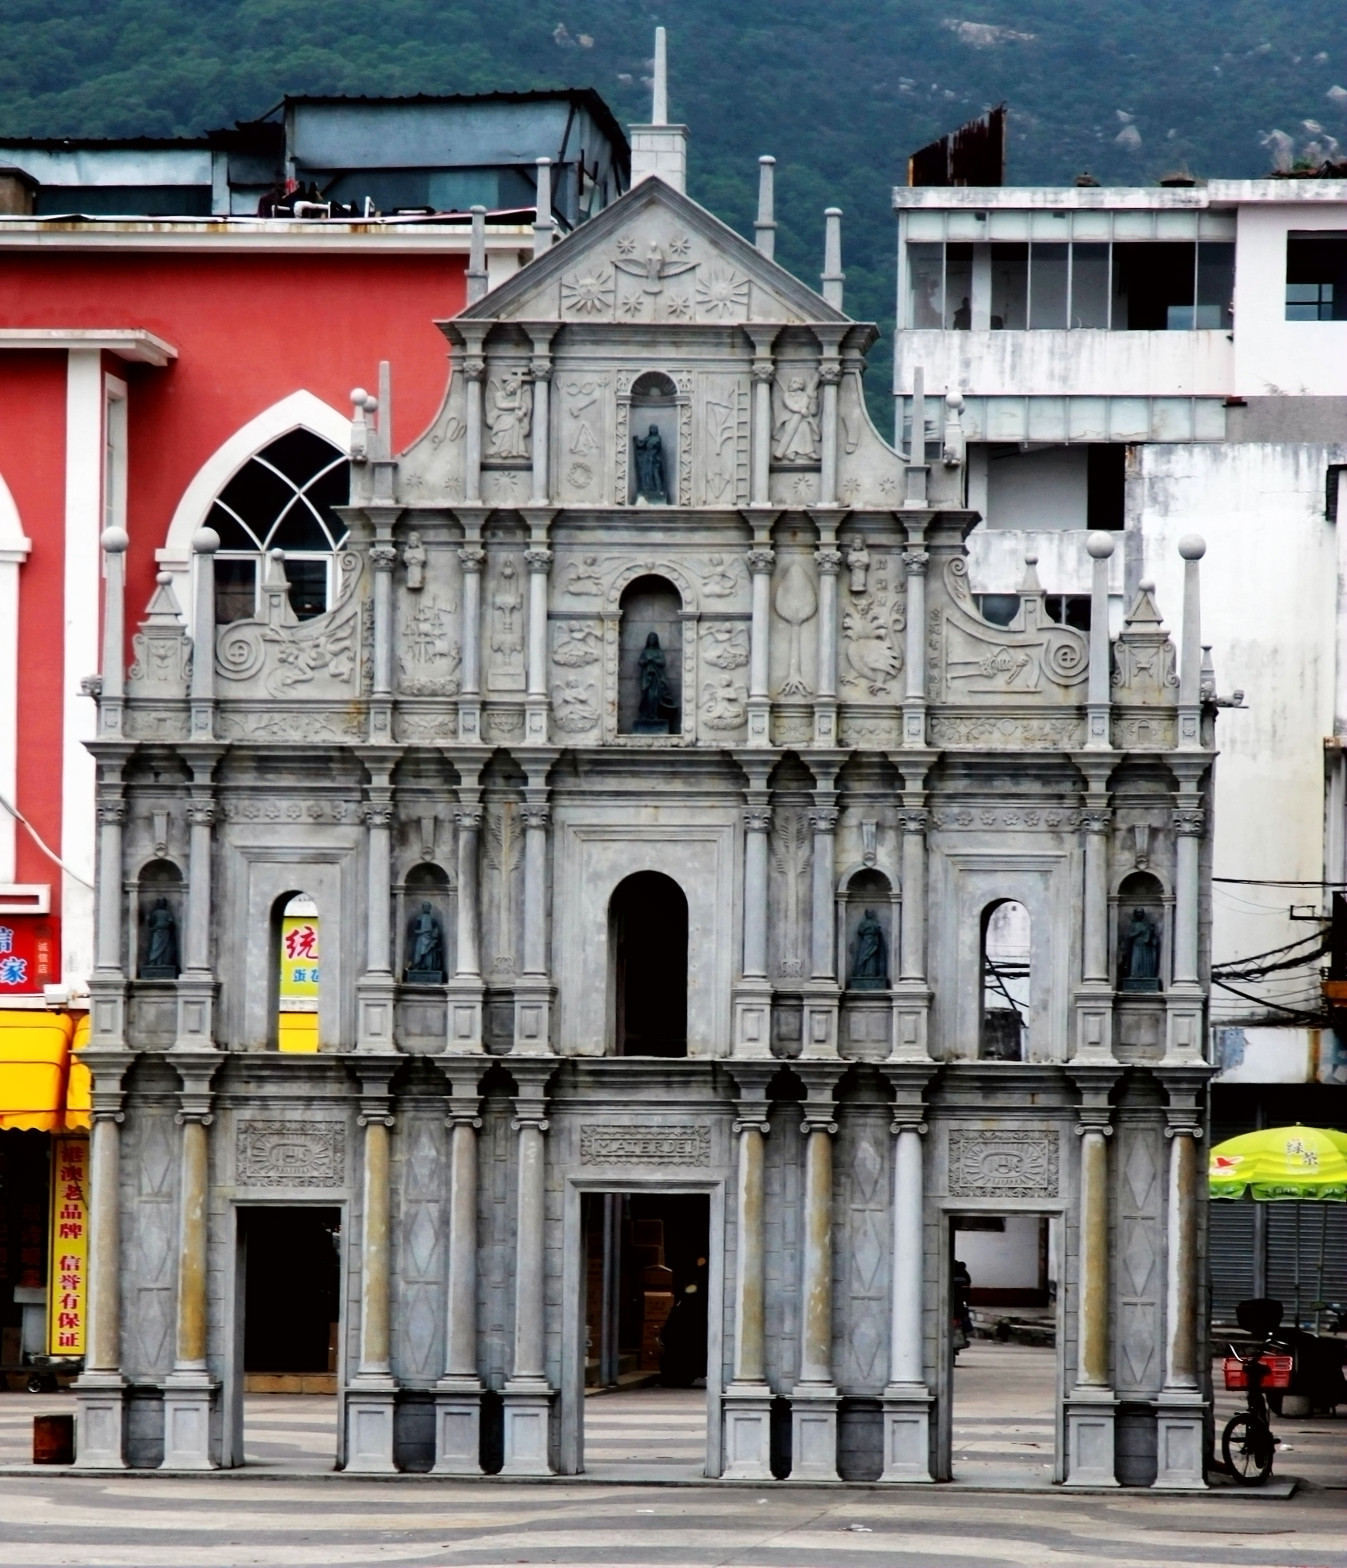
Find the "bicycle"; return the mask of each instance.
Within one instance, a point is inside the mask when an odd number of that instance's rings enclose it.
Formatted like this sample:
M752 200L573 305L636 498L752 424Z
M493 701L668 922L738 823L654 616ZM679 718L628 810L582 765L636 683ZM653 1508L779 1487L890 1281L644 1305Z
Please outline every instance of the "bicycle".
M1263 1344L1248 1357L1241 1357L1232 1345L1223 1365L1226 1389L1246 1391L1246 1411L1230 1418L1222 1433L1222 1454L1226 1470L1241 1485L1261 1485L1270 1478L1277 1443L1270 1426L1268 1406L1263 1387L1284 1388L1290 1383L1293 1360L1291 1356L1272 1352Z

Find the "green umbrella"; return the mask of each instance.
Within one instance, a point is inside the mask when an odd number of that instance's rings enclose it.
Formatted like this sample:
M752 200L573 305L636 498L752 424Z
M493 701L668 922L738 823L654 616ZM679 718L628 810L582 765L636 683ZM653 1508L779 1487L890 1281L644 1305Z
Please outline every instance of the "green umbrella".
M1238 1199L1247 1193L1256 1201L1301 1200L1347 1202L1347 1136L1339 1131L1298 1126L1258 1130L1229 1139L1211 1149L1209 1159L1209 1194L1211 1198Z

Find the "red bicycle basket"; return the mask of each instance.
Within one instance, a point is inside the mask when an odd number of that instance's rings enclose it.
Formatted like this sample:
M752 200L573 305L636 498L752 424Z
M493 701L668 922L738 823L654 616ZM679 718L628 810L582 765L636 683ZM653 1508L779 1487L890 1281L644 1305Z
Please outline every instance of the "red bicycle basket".
M1267 1353L1258 1358L1266 1371L1261 1385L1263 1389L1284 1390L1290 1387L1294 1358L1290 1355ZM1248 1385L1246 1363L1238 1357L1228 1356L1223 1361L1225 1389L1230 1390L1246 1390Z

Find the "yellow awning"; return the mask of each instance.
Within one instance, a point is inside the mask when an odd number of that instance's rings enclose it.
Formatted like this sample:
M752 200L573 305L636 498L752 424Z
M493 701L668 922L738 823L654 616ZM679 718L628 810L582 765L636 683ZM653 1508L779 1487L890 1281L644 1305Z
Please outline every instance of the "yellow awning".
M66 1089L64 1128L67 1133L91 1128L91 1076L89 1068L76 1054L88 1043L90 1032L90 1016L86 1013L79 1016L75 1023Z
M0 1129L59 1131L64 1123L68 1068L74 1020L66 1014L0 1009Z

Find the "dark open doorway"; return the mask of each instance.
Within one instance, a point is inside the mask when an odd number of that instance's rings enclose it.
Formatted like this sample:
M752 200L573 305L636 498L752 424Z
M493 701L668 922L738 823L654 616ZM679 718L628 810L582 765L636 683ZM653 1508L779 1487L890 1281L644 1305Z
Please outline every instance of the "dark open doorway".
M586 1264L586 1332L585 1469L587 1473L644 1471L692 1476L704 1473L706 1450L709 1242L709 1198L703 1194L585 1194L582 1213Z
M336 1207L280 1206L239 1210L240 1265L242 1270L242 1364L244 1404L243 1444L246 1462L330 1470L335 1458L341 1306L341 1211Z
M679 1057L687 1055L688 902L681 888L669 876L647 870L626 878L614 892L610 906L611 941L614 956L615 1050L620 1055Z

